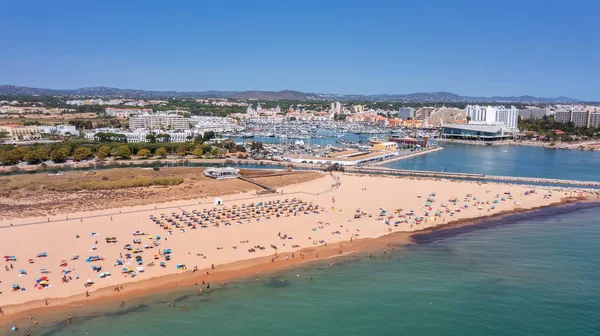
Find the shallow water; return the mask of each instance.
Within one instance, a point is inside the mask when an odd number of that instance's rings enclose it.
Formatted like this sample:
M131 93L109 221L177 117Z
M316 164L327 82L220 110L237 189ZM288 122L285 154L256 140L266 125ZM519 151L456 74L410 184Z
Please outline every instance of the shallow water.
M31 335L82 335L87 330L92 335L193 335L206 334L229 335L397 335L402 334L435 335L600 335L600 227L596 219L600 214L599 207L564 214L526 219L411 246L401 251L389 251L386 258L378 251L376 259L352 257L331 268L327 262L262 278L260 284L250 280L232 282L224 290L215 282L212 289L200 294L197 287L174 293L145 298L139 302L128 302L124 308L109 306L103 307L104 311L89 315L73 309L74 323L68 327L66 323L46 324ZM177 308L167 307L166 300L176 303ZM187 305L181 312L177 307ZM314 282L306 281L312 275Z

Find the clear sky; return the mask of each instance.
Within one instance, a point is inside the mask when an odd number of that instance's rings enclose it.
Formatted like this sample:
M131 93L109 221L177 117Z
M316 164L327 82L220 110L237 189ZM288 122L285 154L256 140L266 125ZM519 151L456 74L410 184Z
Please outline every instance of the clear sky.
M463 95L532 95L550 97L562 95L586 100L600 100L600 1L554 0L533 1L493 0L468 1L464 0L330 1L294 1L280 0L262 1L150 0L142 1L0 0L0 84L8 84L52 88L71 88L97 86L159 90L292 90L327 93L400 93L448 91Z

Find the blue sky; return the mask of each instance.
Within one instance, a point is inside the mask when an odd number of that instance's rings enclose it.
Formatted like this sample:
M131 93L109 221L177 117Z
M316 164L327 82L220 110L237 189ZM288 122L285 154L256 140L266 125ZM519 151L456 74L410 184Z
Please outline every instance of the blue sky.
M291 89L308 92L373 94L448 91L464 95L532 95L549 97L561 95L590 100L600 100L600 1L527 1L449 1L283 1L138 1L4 0L0 12L0 83L38 87L63 88L98 86L160 90L275 90Z

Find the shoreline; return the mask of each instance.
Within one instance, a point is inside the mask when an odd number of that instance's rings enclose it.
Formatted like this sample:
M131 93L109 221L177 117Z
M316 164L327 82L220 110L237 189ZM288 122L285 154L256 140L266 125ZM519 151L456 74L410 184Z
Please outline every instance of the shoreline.
M294 252L296 257L292 258L292 252L278 253L275 262L271 261L272 255L237 261L217 266L214 271L209 268L199 269L196 275L193 271L163 275L124 284L124 290L115 293L113 285L94 290L88 298L83 293L61 298L47 298L51 306L45 307L45 299L34 300L19 304L3 306L6 315L0 316L0 326L5 326L26 319L28 313L42 318L68 314L75 316L77 311L95 306L142 298L155 294L162 294L186 288L193 288L204 281L216 284L222 281L238 280L253 277L257 273L262 276L285 270L293 269L304 265L335 258L340 258L394 246L405 247L414 244L423 244L477 230L501 225L524 219L549 215L542 212L548 209L556 209L552 214L569 212L586 208L599 207L600 203L591 196L582 196L578 197L566 197L557 202L530 208L521 208L469 219L458 219L432 227L412 232L396 231L374 238L364 238L304 248ZM287 255L290 259L286 260Z

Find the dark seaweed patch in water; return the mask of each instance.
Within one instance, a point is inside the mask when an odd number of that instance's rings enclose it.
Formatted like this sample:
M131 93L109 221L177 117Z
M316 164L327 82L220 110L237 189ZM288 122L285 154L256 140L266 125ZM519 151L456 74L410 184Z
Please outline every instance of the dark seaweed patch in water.
M193 296L189 295L185 295L175 298L173 302L176 303L180 303L188 300Z
M282 282L282 277L272 277L267 281L262 283L267 287L272 288L284 288L292 284L288 281L284 279Z
M581 202L543 208L542 209L511 214L497 218L482 220L473 224L453 228L439 229L423 233L417 233L412 236L412 239L415 243L422 244L434 242L443 239L456 236L460 234L467 233L482 229L486 229L505 224L511 224L525 219L540 218L564 214L576 211L584 211L587 209L600 207L600 202Z
M105 318L118 317L129 314L146 312L151 307L145 304L139 304L129 308L125 308L118 311L113 312L97 313L79 316L74 316L71 324L69 324L65 321L55 323L46 331L41 334L43 336L50 336L63 330L71 328L78 332L77 326L82 324L88 321L99 318Z

